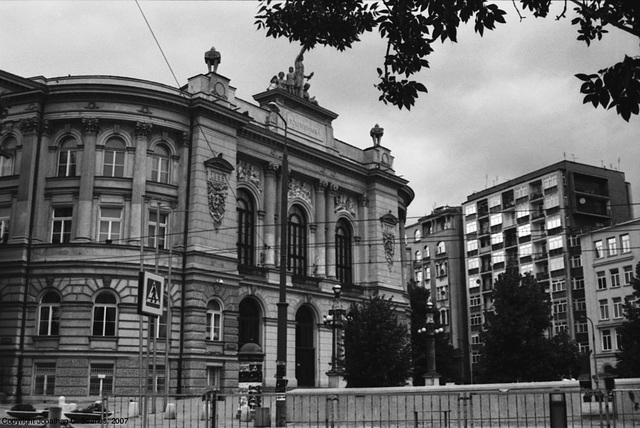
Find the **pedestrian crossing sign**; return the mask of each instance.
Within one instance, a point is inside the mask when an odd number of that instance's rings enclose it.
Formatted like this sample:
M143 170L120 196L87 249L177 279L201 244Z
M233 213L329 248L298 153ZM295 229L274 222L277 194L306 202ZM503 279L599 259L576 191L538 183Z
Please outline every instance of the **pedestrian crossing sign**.
M138 292L138 313L142 315L155 316L160 316L162 315L164 291L164 277L148 272L140 272Z

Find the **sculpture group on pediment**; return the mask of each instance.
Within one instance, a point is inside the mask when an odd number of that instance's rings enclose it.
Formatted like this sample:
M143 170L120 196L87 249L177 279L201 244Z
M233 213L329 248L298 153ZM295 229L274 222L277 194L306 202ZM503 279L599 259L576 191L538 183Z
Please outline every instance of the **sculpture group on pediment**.
M294 63L294 66L290 66L286 75L282 71L272 77L269 88L267 89L283 89L294 95L298 96L312 103L317 104L315 97L310 97L309 92L310 85L307 81L313 77L314 71L307 75L304 74L304 62L303 49L297 56Z
M242 161L237 161L237 175L238 181L242 181L251 183L255 185L258 189L258 190L262 191L261 186L261 181L260 174L257 168L253 165L249 163Z
M355 204L352 198L343 194L339 194L334 197L335 211L336 213L340 211L346 211L352 215L356 215Z
M308 185L301 181L295 179L291 179L289 183L289 189L288 196L290 200L297 198L301 199L311 205L311 191Z

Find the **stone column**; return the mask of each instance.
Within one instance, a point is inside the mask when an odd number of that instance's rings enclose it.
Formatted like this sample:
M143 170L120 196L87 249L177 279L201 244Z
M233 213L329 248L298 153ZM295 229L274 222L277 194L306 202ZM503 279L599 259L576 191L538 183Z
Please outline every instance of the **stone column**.
M92 209L96 156L96 142L99 125L98 119L84 118L82 122L83 141L84 145L82 156L82 167L79 192L76 237L74 241L91 241L91 227L93 220Z
M336 271L335 260L336 256L335 245L335 232L337 219L335 209L335 198L338 187L337 185L330 183L326 192L326 215L325 219L326 233L326 254L327 278L336 279Z
M135 167L133 173L132 194L130 216L130 225L131 229L129 244L139 244L141 237L144 233L141 227L141 219L143 215L143 209L144 205L143 196L145 192L147 173L147 156L148 138L151 132L152 125L149 123L137 122L135 128L136 143L135 162Z
M326 243L326 232L327 228L326 219L326 192L328 183L325 181L319 181L316 185L316 193L315 197L316 203L316 213L315 213L317 229L316 234L316 248L315 263L317 267L316 275L320 277L326 276L326 267L327 263L325 241Z
M276 267L275 266L276 221L275 217L277 196L276 198L276 172L278 168L275 164L269 162L264 165L265 183L264 207L265 211L264 226L264 251L265 255L264 262L264 266L270 268Z

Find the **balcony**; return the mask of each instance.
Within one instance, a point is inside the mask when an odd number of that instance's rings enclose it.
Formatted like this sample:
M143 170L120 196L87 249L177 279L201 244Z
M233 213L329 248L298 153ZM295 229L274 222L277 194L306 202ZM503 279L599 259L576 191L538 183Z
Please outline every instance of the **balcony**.
M238 265L238 272L240 275L247 276L266 278L267 276L268 269L263 267L256 266L242 265Z
M292 275L292 285L305 288L309 288L320 289L320 283L322 282L322 278L317 277L313 277L302 275Z

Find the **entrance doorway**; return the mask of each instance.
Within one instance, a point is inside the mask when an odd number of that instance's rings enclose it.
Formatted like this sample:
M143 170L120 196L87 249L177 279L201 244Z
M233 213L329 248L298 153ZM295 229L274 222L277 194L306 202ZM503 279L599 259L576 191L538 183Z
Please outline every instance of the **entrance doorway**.
M299 387L315 387L315 318L311 309L307 306L303 306L296 312L296 377Z

